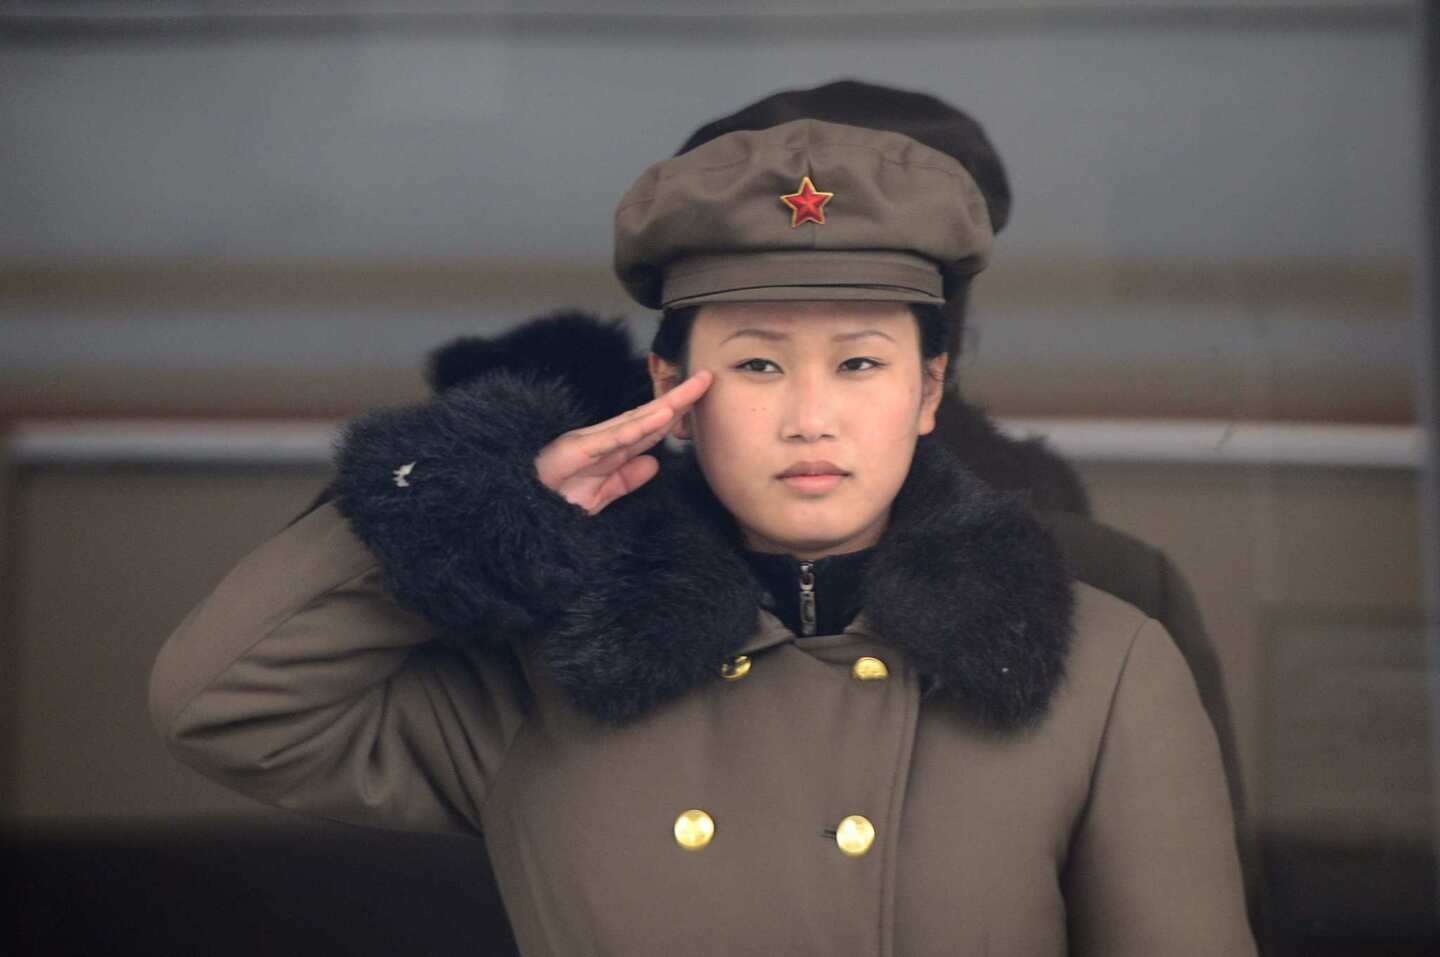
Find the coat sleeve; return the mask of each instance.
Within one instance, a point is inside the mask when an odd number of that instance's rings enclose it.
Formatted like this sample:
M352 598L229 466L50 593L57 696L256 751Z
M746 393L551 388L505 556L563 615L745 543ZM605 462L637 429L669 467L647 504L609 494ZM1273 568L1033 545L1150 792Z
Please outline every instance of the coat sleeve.
M613 551L606 520L597 521L540 482L533 463L540 450L560 435L590 422L589 410L563 381L501 371L489 373L422 404L375 410L345 425L336 453L335 505L356 535L379 559L384 586L400 605L444 627L475 647L544 631L551 617Z
M1200 701L1194 678L1170 635L1159 622L1148 618L1134 636L1117 680L1093 774L1089 799L1075 835L1064 879L1070 918L1071 953L1080 957L1143 957L1154 955L1213 957L1256 954L1247 918L1231 808L1216 733Z
M415 830L476 832L485 798L523 719L524 685L517 668L496 651L469 655L432 640L434 627L423 618L398 606L382 586L377 558L353 533L333 504L313 510L251 553L188 615L163 646L152 668L148 701L153 721L173 755L219 783L269 804L351 822Z

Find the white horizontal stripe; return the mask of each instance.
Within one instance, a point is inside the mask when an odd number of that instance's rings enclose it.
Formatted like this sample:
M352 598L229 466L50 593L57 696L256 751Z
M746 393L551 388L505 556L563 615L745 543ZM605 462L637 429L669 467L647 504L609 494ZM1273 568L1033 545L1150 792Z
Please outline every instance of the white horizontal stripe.
M58 465L97 466L119 464L245 466L250 465L323 466L329 462L338 423L331 421L282 421L129 419L122 421L86 420L19 420L7 436L7 455L14 464L39 466Z
M1079 463L1255 465L1414 469L1422 462L1423 430L1408 426L1384 426L1135 419L999 418L995 421L1005 433L1017 438L1041 437L1060 455ZM18 420L6 437L6 455L11 464L33 466L139 464L189 466L325 466L330 463L339 422L324 420L247 421L241 420L35 420Z
M1121 462L1167 464L1206 464L1324 466L1355 468L1417 468L1422 459L1423 433L1418 427L1330 424L1205 421L1191 420L998 418L1001 429L1016 438L1043 436L1049 445L1063 456L1079 462Z

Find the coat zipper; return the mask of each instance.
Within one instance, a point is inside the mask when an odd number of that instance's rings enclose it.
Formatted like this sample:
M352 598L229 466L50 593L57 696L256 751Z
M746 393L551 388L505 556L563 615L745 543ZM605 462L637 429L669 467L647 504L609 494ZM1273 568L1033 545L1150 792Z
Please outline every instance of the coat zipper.
M799 605L802 636L815 635L817 621L816 610L814 563L809 561L800 561L799 566Z

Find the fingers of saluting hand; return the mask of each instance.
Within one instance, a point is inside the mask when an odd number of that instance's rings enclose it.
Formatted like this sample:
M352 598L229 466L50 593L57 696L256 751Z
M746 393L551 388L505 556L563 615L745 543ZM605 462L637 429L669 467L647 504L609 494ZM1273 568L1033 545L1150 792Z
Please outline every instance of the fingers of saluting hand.
M649 403L599 424L570 432L568 436L579 440L574 446L595 464L607 460L614 453L625 451L634 456L662 439L672 419L681 416L699 399L713 379L713 374L703 369L683 383ZM589 472L589 464L575 461L574 469Z
M636 419L654 415L659 409L668 407L678 416L684 414L705 392L713 380L713 373L708 370L700 370L680 384L651 401L612 418L590 426L572 431L571 435L587 435L601 433L624 425Z
M591 476L604 474L662 440L675 414L667 407L660 407L646 416L632 419L603 432L582 436L571 435L567 440L574 446L563 456L570 475Z
M641 486L658 472L658 462L653 456L639 455L624 462L603 481L595 493L595 500L585 509L589 514L595 515L617 499Z
M607 452L593 447L586 452L592 460L584 464L574 474L581 476L598 476L607 474L629 459L636 457L664 439L673 420L673 414L653 416L653 421L648 419L636 420L639 432L636 438L627 441L623 440L623 432L612 433L613 438L606 441Z
M542 481L553 488L574 477L604 477L663 439L672 421L691 407L713 380L713 373L703 370L653 401L598 424L566 433L542 451L536 463Z
M707 369L701 369L694 373L682 383L658 397L653 401L667 404L679 415L688 410L708 389L714 378L714 373Z

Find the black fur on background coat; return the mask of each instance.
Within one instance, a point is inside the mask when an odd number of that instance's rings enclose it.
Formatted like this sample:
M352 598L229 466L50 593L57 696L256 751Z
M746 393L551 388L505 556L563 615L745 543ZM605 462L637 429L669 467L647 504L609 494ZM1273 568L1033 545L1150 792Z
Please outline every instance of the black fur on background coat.
M736 523L710 492L691 454L662 454L659 475L592 518L540 483L532 463L541 448L563 432L607 418L643 399L644 362L631 356L624 330L574 313L533 322L498 340L461 339L432 359L430 380L440 394L425 404L374 411L346 425L337 448L336 502L358 536L379 556L387 587L400 603L436 622L448 642L538 643L541 657L576 706L603 721L621 723L717 677L719 663L752 637L764 592L739 554ZM1014 729L1037 721L1063 679L1074 610L1071 581L1056 545L1016 494L992 490L939 444L923 437L864 581L863 616L883 640L899 648L922 676L926 696L942 696L989 726ZM610 377L594 376L598 356L611 368ZM545 350L540 364L528 348Z

